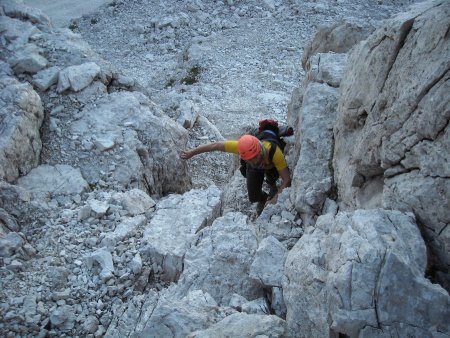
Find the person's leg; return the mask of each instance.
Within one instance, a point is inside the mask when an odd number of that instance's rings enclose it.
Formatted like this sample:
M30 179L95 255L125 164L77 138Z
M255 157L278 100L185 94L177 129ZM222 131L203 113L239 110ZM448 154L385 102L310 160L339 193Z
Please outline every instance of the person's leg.
M260 202L265 202L267 199L267 193L263 192L262 187L264 179L264 172L263 170L251 168L250 166L247 166L247 170L246 177L248 196L251 203Z
M265 172L266 182L267 182L270 188L269 195L269 199L276 195L276 194L278 191L278 189L276 184L278 177L279 179L279 174L275 167L271 169L266 171Z

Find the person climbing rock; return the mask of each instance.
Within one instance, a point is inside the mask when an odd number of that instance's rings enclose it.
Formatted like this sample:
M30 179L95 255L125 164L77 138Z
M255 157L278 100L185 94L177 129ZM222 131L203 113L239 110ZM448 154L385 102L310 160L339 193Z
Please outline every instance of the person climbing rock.
M245 161L245 173L248 196L251 203L257 203L257 213L260 214L266 204L272 204L276 203L279 193L285 188L291 186L291 179L290 172L281 148L274 142L266 140L261 140L254 136L247 134L242 136L239 140L231 140L208 143L189 150L182 150L180 156L183 160L187 160L196 155L207 152L219 151L231 153L239 154L240 158ZM263 187L264 177L271 188L268 194L263 191ZM282 183L280 187L277 187L276 182L279 177L281 177Z

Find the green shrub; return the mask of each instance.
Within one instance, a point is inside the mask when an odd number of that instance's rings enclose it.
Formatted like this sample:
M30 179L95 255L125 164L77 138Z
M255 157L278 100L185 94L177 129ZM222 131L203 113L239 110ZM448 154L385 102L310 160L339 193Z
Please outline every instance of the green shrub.
M187 85L191 85L198 82L198 78L202 70L203 69L199 66L193 66L189 71L186 77L181 80L181 83Z

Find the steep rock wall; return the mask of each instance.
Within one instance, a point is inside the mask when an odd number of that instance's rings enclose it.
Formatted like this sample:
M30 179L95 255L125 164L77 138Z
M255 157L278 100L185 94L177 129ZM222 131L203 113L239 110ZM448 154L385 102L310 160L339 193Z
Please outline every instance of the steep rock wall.
M334 165L340 208L351 210L361 208L381 207L406 211L413 211L432 250L443 264L440 268L444 276L448 271L450 239L448 204L450 197L449 147L450 143L448 123L450 118L450 38L449 34L450 2L435 0L414 6L411 11L397 16L387 22L353 50L349 57L348 70L341 84L341 95L335 133Z

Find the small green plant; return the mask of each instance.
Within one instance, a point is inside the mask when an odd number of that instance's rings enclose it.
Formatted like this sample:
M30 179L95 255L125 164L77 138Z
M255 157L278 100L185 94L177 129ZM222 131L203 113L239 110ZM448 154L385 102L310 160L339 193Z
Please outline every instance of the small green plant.
M69 26L69 29L73 31L76 31L74 30L78 29L77 23L74 21L73 20Z
M172 87L175 83L176 82L175 79L171 78L171 80L170 78L166 84L166 88Z
M92 18L90 21L91 24L93 25L98 23L98 20L96 18Z
M193 66L189 71L186 77L181 80L181 83L187 85L191 85L198 82L198 77L200 74L202 70L203 69L199 66Z

